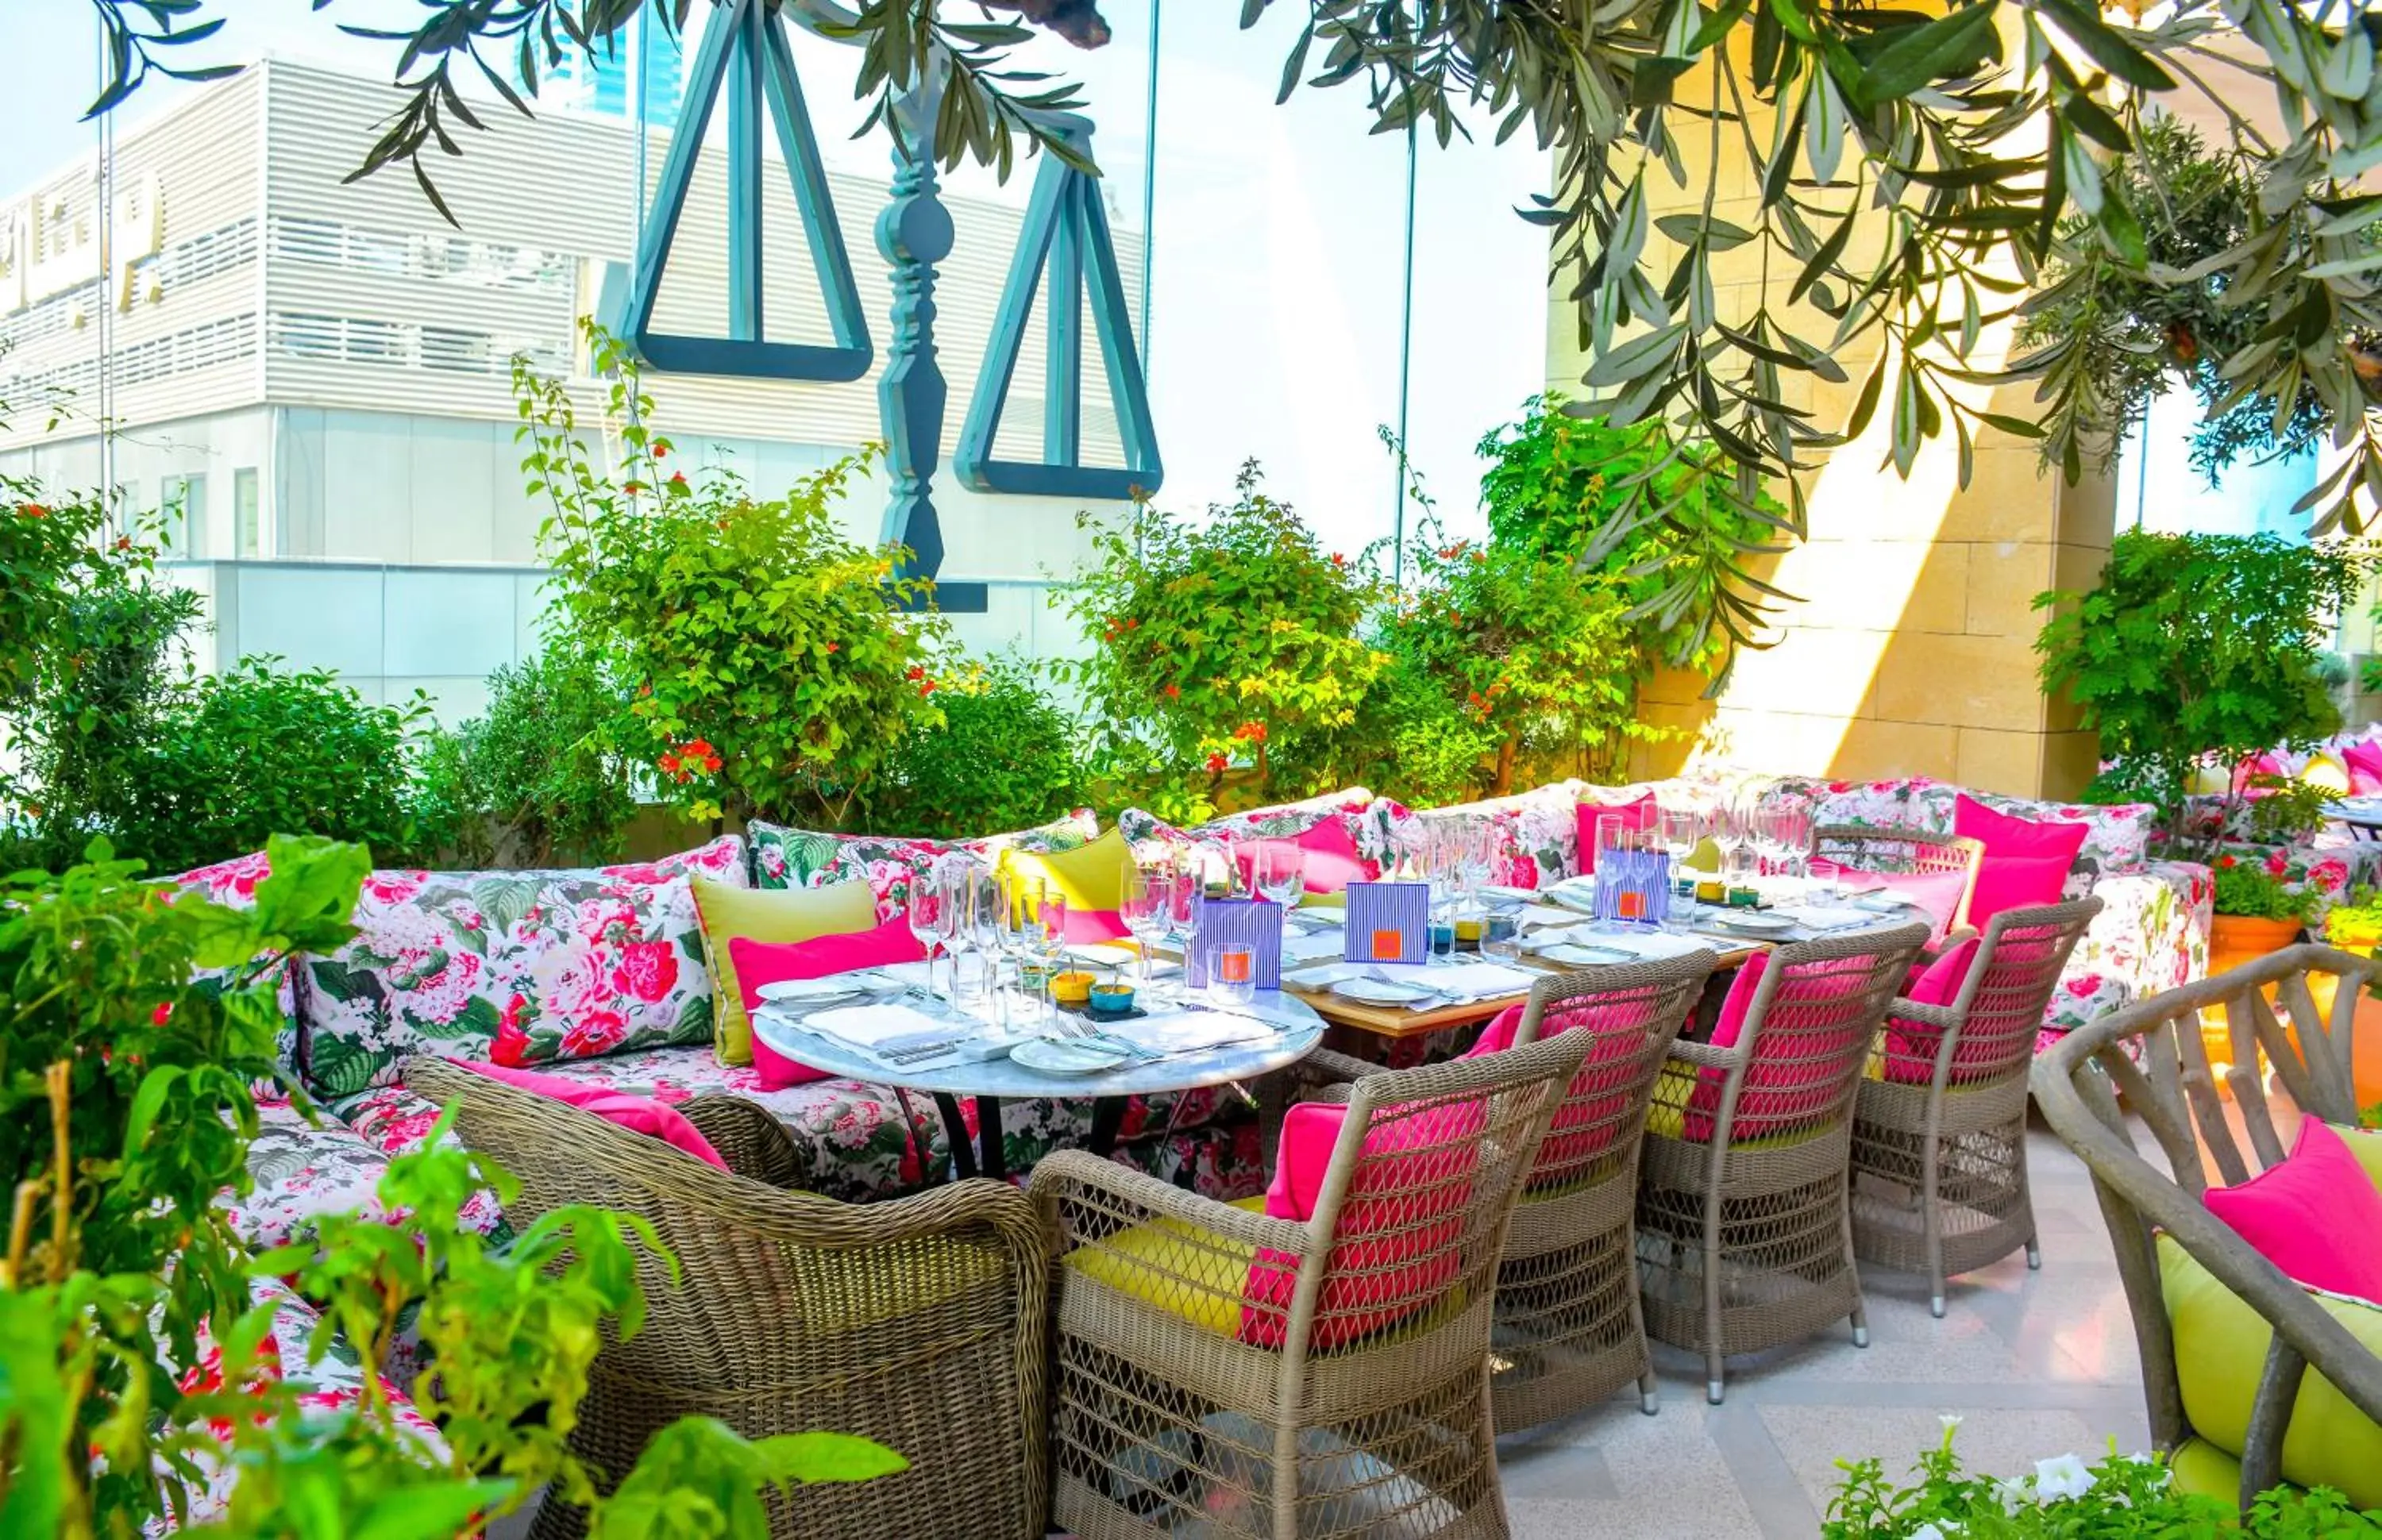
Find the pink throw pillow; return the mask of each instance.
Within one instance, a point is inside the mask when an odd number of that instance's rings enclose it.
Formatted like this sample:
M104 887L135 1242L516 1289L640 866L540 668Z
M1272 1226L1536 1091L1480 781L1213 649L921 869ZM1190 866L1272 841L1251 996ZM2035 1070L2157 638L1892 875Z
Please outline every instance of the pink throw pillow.
M2232 792L2237 795L2253 791L2250 784L2253 777L2261 776L2288 778L2289 773L2280 760L2269 751L2247 758L2236 765L2232 778ZM2265 794L2265 788L2259 788L2252 794Z
M1934 1026L1888 1014L1883 1077L1893 1083L1930 1083L1941 1033ZM1946 950L1914 976L1904 991L1907 998L1917 1004L1948 1008L1957 1000L1981 947L1980 938L1971 937ZM1956 1066L1953 1080L1958 1080L1957 1062L1966 1044L1955 1048Z
M2303 1118L2295 1146L2287 1159L2241 1185L2208 1190L2204 1205L2290 1277L2303 1286L2382 1302L2382 1249L2374 1240L2382 1233L2382 1197L2339 1134L2317 1118Z
M2359 796L2382 795L2382 744L2363 742L2348 746L2340 752L2350 781L2351 794Z
M1063 938L1070 945L1099 945L1130 938L1131 933L1118 910L1081 910L1070 908L1064 917Z
M758 989L763 984L818 978L855 970L920 960L927 955L923 946L910 931L906 912L865 932L820 936L796 943L764 943L742 937L731 937L729 947L748 1012L763 1004ZM825 1072L790 1059L769 1048L755 1033L753 1038L753 1065L765 1089L780 1089L829 1078Z
M2081 822L2028 820L2001 813L1961 794L1956 799L1954 834L1981 840L1984 847L1969 916L1970 924L1981 927L2004 910L2055 903L2061 900L2070 870L2090 829Z
M1372 881L1379 875L1379 865L1363 858L1357 849L1348 817L1332 813L1294 837L1235 841L1234 860L1245 866L1254 864L1256 850L1286 847L1297 856L1301 865L1305 891L1311 894L1335 894L1343 892L1351 882Z
M1361 1148L1366 1161L1344 1196L1328 1263L1332 1277L1320 1294L1309 1346L1320 1351L1355 1340L1431 1306L1455 1278L1462 1258L1452 1247L1470 1202L1484 1111L1479 1102L1458 1102L1405 1117L1383 1118L1366 1132ZM1265 1214L1299 1224L1311 1220L1348 1107L1300 1103L1285 1113ZM1246 1275L1239 1339L1261 1347L1279 1347L1296 1285L1296 1261L1281 1252L1260 1248Z
M1822 859L1811 862L1812 875L1836 877L1851 893L1886 891L1909 900L1930 918L1932 927L1931 940L1939 939L1950 929L1968 883L1965 873L1880 873L1861 871Z
M658 1101L561 1076L474 1061L449 1058L448 1062L499 1082L572 1106L628 1130L653 1137L724 1171L730 1167L695 1126L678 1111Z
M1650 792L1629 802L1611 804L1583 800L1576 805L1579 874L1583 875L1594 874L1596 858L1595 825L1599 816L1619 815L1626 830L1641 831L1654 827L1659 820L1659 808L1656 796Z
M1570 1179L1639 1130L1617 1120L1628 1102L1633 1079L1627 1061L1645 1046L1644 1001L1626 996L1606 1001L1591 997L1562 1004L1541 1019L1540 1040L1565 1032L1584 1029L1594 1035L1593 1043L1553 1118L1533 1167L1532 1181L1553 1178ZM1525 1007L1516 1003L1499 1013L1462 1058L1476 1058L1510 1048L1516 1041Z

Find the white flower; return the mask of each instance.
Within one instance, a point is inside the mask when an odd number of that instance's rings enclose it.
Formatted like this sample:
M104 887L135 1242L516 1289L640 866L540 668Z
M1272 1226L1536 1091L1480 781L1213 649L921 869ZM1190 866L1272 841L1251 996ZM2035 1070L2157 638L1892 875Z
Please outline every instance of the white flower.
M2053 1501L2081 1497L2090 1492L2094 1485L2094 1476L2080 1457L2070 1454L2036 1461L2034 1487L2039 1498Z
M1953 1413L1941 1413L1939 1417L1939 1423L1947 1433L1961 1425L1963 1419L1961 1415Z
M2007 1515L2016 1516L2032 1504L2032 1496L2025 1483L2014 1481L1995 1481L1990 1490Z
M1956 1527L1948 1531L1932 1522L1927 1522L1911 1531L1906 1540L1957 1540L1961 1532Z

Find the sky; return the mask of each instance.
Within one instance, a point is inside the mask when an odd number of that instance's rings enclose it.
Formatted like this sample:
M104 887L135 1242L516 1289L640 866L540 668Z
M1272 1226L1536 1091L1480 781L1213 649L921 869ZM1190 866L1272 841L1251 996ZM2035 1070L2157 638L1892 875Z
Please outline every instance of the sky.
M1297 507L1330 548L1352 552L1390 534L1397 508L1394 464L1378 434L1396 417L1406 160L1403 136L1371 136L1360 86L1299 92L1278 107L1274 90L1302 8L1285 0L1247 33L1223 0L1161 0L1149 362L1152 406L1168 479L1160 504L1185 512L1228 497L1242 461L1260 460L1270 492ZM1517 411L1543 380L1545 235L1512 212L1549 182L1547 158L1523 143L1491 148L1484 124L1476 142L1442 150L1426 139L1418 155L1411 385L1406 440L1416 467L1452 532L1478 532L1476 440ZM0 0L0 198L10 197L93 146L93 128L79 119L97 89L96 29L88 0ZM1090 53L1038 37L1018 61L1081 82L1116 223L1140 227L1152 0L1103 0L1113 41ZM227 18L224 32L190 51L210 62L245 62L270 52L385 76L396 45L341 35L336 23L405 23L421 13L409 0L339 0L317 14L307 0L208 0L204 14ZM851 140L865 107L850 99L851 50L798 34L797 62L830 166L883 176L888 157L883 139ZM953 192L1023 202L1031 172L1004 186L972 167L948 180ZM153 79L120 114L118 132L191 88Z

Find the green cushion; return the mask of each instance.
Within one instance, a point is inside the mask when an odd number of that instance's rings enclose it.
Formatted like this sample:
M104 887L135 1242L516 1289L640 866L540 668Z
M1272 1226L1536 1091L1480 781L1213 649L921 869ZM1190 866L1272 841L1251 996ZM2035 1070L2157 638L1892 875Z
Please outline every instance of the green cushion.
M734 938L770 944L793 944L824 935L856 934L873 929L878 921L872 887L865 881L844 881L816 888L755 889L732 886L696 876L690 881L701 922L706 966L714 982L714 1053L722 1065L743 1065L752 1063L752 1029L728 942Z
M2245 1447L2252 1409L2273 1335L2269 1324L2169 1237L2162 1235L2157 1242L2164 1300L2170 1319L2185 1413L2198 1436L2236 1460ZM2302 1486L2327 1485L2342 1490L2360 1509L2382 1507L2382 1426L2370 1420L2312 1367L2294 1404L2282 1450L2281 1473L2288 1482ZM2370 1351L2382 1354L2382 1307L2328 1295L2311 1296Z

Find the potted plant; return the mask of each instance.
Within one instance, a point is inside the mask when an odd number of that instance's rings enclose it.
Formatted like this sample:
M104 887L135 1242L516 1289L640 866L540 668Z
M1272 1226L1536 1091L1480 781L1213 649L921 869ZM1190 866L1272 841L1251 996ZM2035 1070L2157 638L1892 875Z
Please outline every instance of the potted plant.
M2214 974L2293 944L2313 917L2317 898L2312 889L2293 889L2283 876L2288 864L2279 853L2267 855L2225 853L2217 856L2213 864L2215 894L2209 969Z

